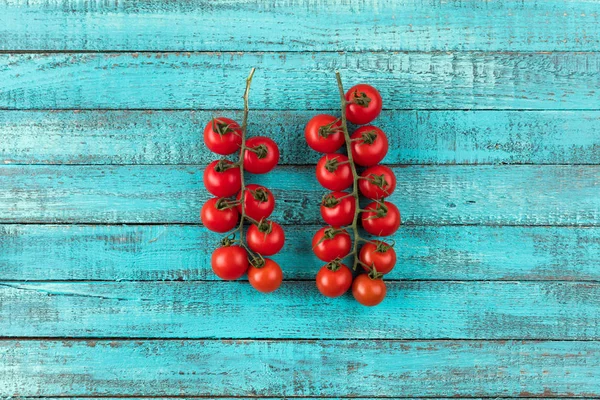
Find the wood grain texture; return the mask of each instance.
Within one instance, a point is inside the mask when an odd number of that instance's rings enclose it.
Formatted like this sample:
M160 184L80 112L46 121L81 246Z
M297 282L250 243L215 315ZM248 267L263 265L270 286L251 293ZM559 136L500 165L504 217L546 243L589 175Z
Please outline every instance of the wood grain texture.
M396 191L390 198L401 210L404 222L409 225L471 224L512 225L597 225L600 220L600 167L591 165L578 166L418 166L393 168L399 181ZM202 166L1 166L0 171L0 187L11 188L0 193L0 222L128 223L198 223L200 207L209 196L202 183ZM287 224L320 224L319 203L325 191L317 183L312 166L298 167L280 167L268 174L249 177L249 181L263 184L273 190L277 200L274 219Z
M392 111L386 110L375 122L387 133L391 148L383 162L395 164L483 164L498 163L521 164L600 164L600 111ZM6 164L206 164L216 158L204 145L202 135L203 127L215 116L229 116L241 121L241 112L232 111L120 111L0 111L0 161ZM277 141L281 151L281 164L316 164L320 154L309 149L303 137L304 125L318 112L304 111L252 111L249 129L251 135L266 135ZM326 110L337 116L340 110Z
M200 226L163 225L141 226L44 225L0 225L0 280L105 280L110 281L215 280L210 264L210 255L218 243L219 235L208 231ZM391 239L395 240L398 257L397 267L386 276L386 280L555 280L600 281L600 230L596 228L451 226L435 226L427 227L407 226L399 230ZM285 269L285 279L314 279L317 268L322 264L310 250L310 242L317 226L286 226L286 245L281 253L273 258Z
M0 109L124 109L242 109L241 96L246 75L253 66L257 68L252 87L250 107L255 109L311 110L336 108L339 103L333 71L340 70L347 87L360 82L368 82L380 89L386 109L598 109L600 97L600 52L571 53L450 53L446 52L424 53L372 52L366 53L190 53L170 53L0 54L0 80L4 83L0 95Z
M174 338L309 338L434 339L441 338L464 339L600 339L600 284L588 282L390 282L385 300L375 308L359 306L349 292L341 298L331 299L321 296L313 282L284 282L279 290L267 296L256 291L246 282L56 282L34 283L0 282L0 314L2 337L81 337ZM315 272L315 266L304 266Z
M213 50L249 51L254 50L289 51L324 50L511 50L516 51L598 50L600 46L599 14L600 8L596 2L568 1L523 2L514 0L481 3L477 2L398 1L287 1L279 0L266 3L252 0L209 2L175 2L155 0L138 3L115 1L92 1L81 3L64 0L30 1L4 0L0 8L0 36L4 38L0 46L4 50Z
M288 396L480 396L598 397L600 390L599 342L447 341L282 341L135 341L0 341L0 351L7 360L0 365L1 374L9 379L0 380L0 393L10 396L73 395L123 395Z

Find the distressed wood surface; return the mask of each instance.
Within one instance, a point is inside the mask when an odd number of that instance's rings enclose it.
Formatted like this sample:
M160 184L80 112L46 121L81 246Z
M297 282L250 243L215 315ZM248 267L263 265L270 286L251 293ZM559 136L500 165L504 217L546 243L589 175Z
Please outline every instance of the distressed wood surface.
M600 164L600 111L395 111L385 110L375 123L388 133L390 148L384 162L394 164L481 164L498 163L521 164ZM211 118L218 116L228 116L241 121L241 112L224 110L208 111L0 111L0 161L6 164L206 164L216 158L203 144L202 130ZM281 164L316 164L320 154L309 149L303 137L304 126L317 111L256 111L252 110L249 129L251 135L267 135L277 141L281 151ZM337 116L340 110L325 110Z
M0 280L35 281L79 280L142 281L182 280L187 281L216 279L210 267L210 256L220 237L200 226L162 225L140 226L46 225L2 225L0 229ZM455 226L407 226L399 230L391 239L395 240L398 257L397 267L386 276L387 280L552 280L600 281L600 230L595 228ZM310 243L317 226L290 226L286 227L286 244L282 252L273 258L285 269L285 279L314 279L316 269L323 264L311 252Z
M0 282L0 320L4 321L0 337L81 337L174 338L363 338L380 339L439 338L462 339L547 339L600 340L600 284L589 282L439 282L433 281L389 282L385 300L376 308L360 307L349 292L341 298L331 299L321 296L313 281L284 282L278 291L267 296L256 291L246 282L54 282L34 283ZM303 266L316 274L318 266Z
M250 0L210 2L174 2L155 0L139 3L115 1L91 1L82 3L63 0L30 1L4 0L0 6L0 36L4 38L0 46L4 50L218 50L248 51L255 50L284 51L395 50L514 50L525 51L596 50L600 49L599 4L587 1L550 1L536 2L509 0L498 2L481 2L395 1L282 1L263 2Z
M592 165L572 166L528 166L418 166L393 168L398 180L397 189L390 199L402 211L404 222L409 225L471 224L510 225L597 225L600 220L600 167ZM198 166L1 166L0 171L0 186L11 189L0 193L0 222L91 223L199 223L199 209L209 196L202 182L203 167ZM249 181L263 184L273 190L277 200L273 219L288 224L320 224L320 216L317 205L326 191L317 184L313 166L279 167L269 174L249 176Z
M2 375L11 378L0 381L0 392L9 395L32 396L49 395L146 395L263 396L446 396L598 397L600 390L600 344L596 342L464 341L239 341L95 341L7 341L0 342L0 350L7 360L0 364Z
M492 53L478 52L456 53L443 52L425 53L372 52L360 53L279 53L195 53L168 53L0 54L0 81L4 83L0 96L0 109L120 109L125 108L148 109L241 109L244 80L250 68L256 67L250 106L254 109L310 110L336 108L339 103L334 75L335 69L340 71L347 87L360 82L368 82L380 90L387 109L597 109L600 101L600 52L570 53Z

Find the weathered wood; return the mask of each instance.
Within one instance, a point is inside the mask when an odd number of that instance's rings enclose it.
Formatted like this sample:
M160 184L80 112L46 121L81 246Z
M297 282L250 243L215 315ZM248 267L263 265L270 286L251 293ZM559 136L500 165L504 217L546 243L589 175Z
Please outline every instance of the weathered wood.
M598 187L600 180L600 166L528 166L417 166L394 169L399 181L395 194L389 198L400 208L406 224L441 225L445 224L574 225L584 224L597 225L600 221L600 199ZM0 171L0 187L11 189L0 192L0 222L128 223L199 223L199 209L209 196L202 183L202 166L1 166ZM274 219L287 224L320 224L318 204L326 191L319 186L311 166L298 167L279 167L269 174L249 176L249 181L263 184L273 190L277 200Z
M388 282L387 298L376 308L363 307L356 303L350 293L336 299L326 298L319 293L313 281L303 282L284 282L278 291L270 295L257 292L246 282L57 282L35 283L0 282L0 303L1 337L83 337L174 338L311 338L432 339L441 338L464 339L600 339L600 284L587 282L441 282L434 281L404 282ZM319 267L303 265L315 273Z
M598 136L600 129L600 111L389 111L385 110L375 123L388 133L390 146L385 162L396 164L480 164L493 163L528 164L600 164L600 146ZM205 164L216 158L204 145L201 131L211 118L221 115L241 119L241 112L231 111L0 111L0 161L5 164ZM277 141L281 151L281 164L315 164L320 154L309 149L303 138L304 125L317 111L252 111L249 132L254 135L267 135ZM327 110L336 116L339 110Z
M600 344L596 342L448 341L169 341L9 341L0 341L0 353L4 354L4 362L0 363L0 394L11 396L139 395L268 396L481 396L598 397L600 393Z
M113 109L132 108L155 109L242 109L240 97L247 72L253 67L257 68L252 89L251 108L295 110L333 109L339 104L333 71L340 70L347 86L364 81L378 87L383 97L386 109L598 109L600 98L600 52L571 53L397 53L389 52L367 53L273 53L102 53L66 54L0 54L0 80L4 83L0 95L0 108L15 109Z
M110 281L145 280L216 280L210 266L210 255L218 243L219 236L199 226L163 225L140 226L46 225L0 225L0 280L106 280ZM600 229L594 228L448 226L416 227L408 226L399 230L391 239L395 240L398 257L397 266L385 279L432 280L600 280ZM316 269L322 264L311 251L310 242L317 226L286 226L286 245L281 253L274 257L286 271L286 279L314 279Z
M314 2L306 0L295 2L279 0L266 3L248 0L223 2L176 2L161 0L144 1L140 4L113 0L77 2L63 0L31 1L5 0L0 7L0 50L221 50L244 51L256 50L287 51L322 50L332 51L349 50L517 50L521 51L596 50L600 49L599 4L582 0L565 2L556 0L539 2L508 0L500 2L440 2L432 0L420 1L340 1Z

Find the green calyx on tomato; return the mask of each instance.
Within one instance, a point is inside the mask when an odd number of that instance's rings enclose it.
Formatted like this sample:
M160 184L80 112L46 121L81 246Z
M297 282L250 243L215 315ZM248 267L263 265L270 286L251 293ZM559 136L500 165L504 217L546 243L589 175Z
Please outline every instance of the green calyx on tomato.
M351 102L365 108L368 107L368 106L371 101L371 100L367 95L366 93L355 90L353 93Z
M324 137L322 138L327 138L331 135L336 134L342 131L340 127L338 126L334 126L340 121L339 117L332 122L326 125L322 126L318 129L319 136Z
M333 272L335 272L339 270L343 265L340 259L336 259L332 261L328 263L327 263L325 267L329 270Z
M232 124L226 123L223 122L213 117L212 121L212 125L213 131L221 136L231 133L237 134L236 133L235 129L232 128Z
M375 209L371 209L367 210L370 212L374 212L374 215L372 215L366 218L366 220L381 218L385 217L386 216L388 212L388 208L384 203L379 201L374 201L378 204L377 205Z
M370 279L374 280L383 278L384 274L381 273L377 271L374 265L373 264L370 268L368 275Z
M391 249L394 245L396 243L393 241L394 242L390 245L381 241L377 241L377 243L375 251L380 253L384 253Z
M367 144L369 145L374 143L377 138L378 137L376 132L373 130L370 131L362 133L361 139L363 144Z
M258 231L265 234L266 235L270 234L272 232L273 228L272 222L268 221L260 221L257 225Z
M250 190L250 192L254 199L260 202L265 202L269 201L269 195L265 189L263 188L259 188L255 190Z
M390 185L385 178L384 174L379 175L371 174L367 179L368 181L378 187L383 188L389 187Z
M322 201L323 206L328 208L332 208L340 204L342 202L331 193L328 194L324 195Z
M348 162L341 162L336 158L332 158L334 159L328 159L325 164L324 166L327 171L332 173L336 171L340 165L347 163Z
M224 172L230 169L238 167L238 164L234 163L231 162L225 159L220 159L215 165L214 170L219 173Z
M248 150L256 154L257 158L259 159L263 159L267 157L268 153L268 151L267 147L263 144L259 144L258 146L252 148L248 148Z
M224 210L233 208L238 204L235 204L231 202L226 198L220 198L216 201L215 206L215 208L218 210Z

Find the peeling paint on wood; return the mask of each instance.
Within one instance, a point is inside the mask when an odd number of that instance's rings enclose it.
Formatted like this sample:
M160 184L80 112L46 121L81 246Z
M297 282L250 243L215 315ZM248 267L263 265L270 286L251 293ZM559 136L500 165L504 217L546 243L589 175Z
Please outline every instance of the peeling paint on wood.
M168 50L295 51L317 50L324 51L357 50L439 50L548 51L567 50L584 51L597 50L600 46L600 6L594 1L564 1L550 0L539 2L510 0L486 2L393 1L288 1L280 0L267 2L253 1L185 2L154 0L136 4L114 0L77 2L62 0L24 2L12 0L3 2L0 8L0 50Z
M117 281L140 280L216 280L210 266L210 256L220 237L200 226L162 225L140 226L46 225L2 225L0 229L0 280L100 280ZM556 227L407 226L399 230L391 239L395 240L398 257L397 267L386 276L386 280L405 279L416 280L600 280L600 230L595 228ZM287 225L286 230L286 244L282 252L273 258L284 268L286 279L314 279L316 268L322 264L313 254L309 244L317 226L299 226Z
M376 308L363 307L357 304L350 293L335 299L322 297L313 280L305 282L284 282L278 291L267 296L256 291L246 282L53 282L42 283L0 282L0 320L4 321L0 337L68 337L187 338L321 338L339 339L360 338L394 339L398 338L503 339L507 338L593 340L600 340L600 284L589 282L388 282L387 298ZM315 274L319 265L302 265ZM290 268L284 265L284 273Z
M333 71L340 70L347 87L366 81L379 89L388 109L597 109L600 101L600 52L570 53L486 53L482 52L454 53L445 52L425 53L372 52L358 53L276 53L156 53L0 54L0 81L4 83L0 96L0 108L15 109L166 109L241 109L243 84L248 71L256 66L250 107L254 109L301 110L331 109L339 103Z
M600 164L600 111L385 111L374 122L388 134L390 149L383 162L390 164L484 164L497 163L520 164ZM4 143L0 150L0 161L7 164L206 164L216 158L203 143L202 130L211 118L218 116L228 116L241 120L241 112L224 110L208 111L121 111L0 111L0 142ZM252 111L248 131L253 135L266 135L276 140L281 152L280 164L316 164L320 154L309 149L303 137L304 126L317 111ZM328 110L324 111L337 116L340 110Z
M82 396L141 395L164 396L168 395L233 396L404 396L452 396L515 397L519 396L562 397L598 397L600 392L600 344L596 342L464 341L304 341L185 341L97 341L92 348L84 341L7 341L0 342L0 352L6 361L0 364L0 375L11 377L0 381L0 393L18 396Z
M403 221L410 225L482 224L489 225L597 225L600 221L600 199L599 193L600 167L591 165L576 166L419 166L394 168L398 181L397 189L390 199L403 212ZM199 223L199 209L209 196L202 183L202 167L196 166L1 166L0 171L0 187L11 188L0 193L0 222L131 223ZM274 219L290 224L319 224L320 217L317 205L325 192L317 183L312 166L279 167L269 174L250 176L249 181L263 184L272 189L277 199Z

